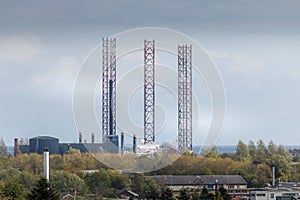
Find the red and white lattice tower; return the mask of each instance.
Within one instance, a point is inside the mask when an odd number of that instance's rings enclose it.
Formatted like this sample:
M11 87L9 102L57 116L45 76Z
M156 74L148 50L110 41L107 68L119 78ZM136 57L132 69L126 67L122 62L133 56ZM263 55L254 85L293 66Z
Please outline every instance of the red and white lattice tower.
M102 130L103 134L102 138L104 142L106 138L105 136L112 135L116 135L116 38L103 38L102 41Z
M186 150L192 150L192 46L184 45L178 45L178 149L181 153Z
M145 144L149 143L153 143L155 140L155 40L150 41L144 40L144 142Z

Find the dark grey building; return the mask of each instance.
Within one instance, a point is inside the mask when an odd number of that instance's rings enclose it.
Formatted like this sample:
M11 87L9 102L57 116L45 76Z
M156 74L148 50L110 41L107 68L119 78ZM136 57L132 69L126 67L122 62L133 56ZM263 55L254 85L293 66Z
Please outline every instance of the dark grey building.
M66 154L70 148L76 149L83 153L87 152L98 153L106 152L111 153L118 153L118 143L114 141L115 142L106 141L108 142L102 143L59 143L59 139L57 138L52 137L48 136L38 136L30 139L29 140L29 145L19 145L19 152L22 153L35 153L42 154L44 151L44 147L48 147L50 155L51 154Z

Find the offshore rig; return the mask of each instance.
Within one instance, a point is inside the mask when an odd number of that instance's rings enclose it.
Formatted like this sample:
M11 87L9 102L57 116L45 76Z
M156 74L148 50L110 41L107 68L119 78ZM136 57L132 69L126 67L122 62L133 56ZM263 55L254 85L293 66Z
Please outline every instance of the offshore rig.
M116 132L116 78L117 72L116 51L117 47L116 42L116 38L103 38L102 41L102 142L105 143L119 144L118 139L119 138ZM192 45L178 45L178 140L177 152L182 152L188 150L192 151ZM152 154L156 152L160 152L160 146L155 141L155 54L155 40L144 40L144 138L138 145L134 134L133 137L133 152L140 155L147 154ZM121 152L124 153L124 134L122 131L121 138Z
M79 143L60 143L58 138L46 136L38 136L30 139L29 144L23 145L18 145L18 139L15 137L15 155L18 153L44 153L44 147L49 147L48 152L56 154L64 154L68 152L70 148L80 150L80 152L105 153L128 153L125 148L125 135L122 131L119 142L119 137L116 132L116 82L117 69L116 48L117 50L116 38L103 38L102 41L102 143L95 143L95 134L91 133L91 143L87 143L82 137L82 132L79 132ZM192 45L178 45L178 105L178 128L177 149L172 147L172 153L176 152L181 153L185 151L192 151L192 74ZM136 135L132 136L133 145L131 151L138 156L143 155L151 155L162 152L163 148L155 141L155 59L156 55L155 50L155 39L151 40L144 40L144 133L143 138L138 144Z

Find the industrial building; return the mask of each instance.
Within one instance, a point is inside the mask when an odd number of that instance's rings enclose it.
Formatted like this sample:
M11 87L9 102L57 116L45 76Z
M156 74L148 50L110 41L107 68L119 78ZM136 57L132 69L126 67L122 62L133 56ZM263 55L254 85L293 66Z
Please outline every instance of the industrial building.
M92 133L92 143L82 143L82 135L80 132L79 137L79 142L77 143L60 143L58 138L47 136L40 136L34 137L29 139L29 144L27 145L17 145L18 141L15 141L15 156L17 152L22 154L29 153L34 153L43 154L44 152L44 148L47 147L50 154L66 154L70 148L76 149L80 151L82 153L88 152L97 153L101 152L118 153L118 141L113 142L113 141L101 143L94 143L94 136Z

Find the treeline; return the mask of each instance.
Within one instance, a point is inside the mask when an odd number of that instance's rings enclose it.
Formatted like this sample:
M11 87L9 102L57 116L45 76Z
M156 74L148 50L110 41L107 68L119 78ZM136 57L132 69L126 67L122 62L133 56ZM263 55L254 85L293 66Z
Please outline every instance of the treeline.
M261 139L255 144L252 140L247 144L240 140L236 146L236 150L235 153L227 153L219 154L216 147L214 146L208 149L203 149L200 156L191 156L187 155L183 156L167 167L150 174L174 174L178 174L210 175L224 175L228 174L235 175L242 175L247 182L249 187L263 187L270 183L271 183L272 169L273 165L275 168L275 176L277 180L286 181L300 181L300 167L297 165L292 165L292 155L281 145L277 146L273 141L269 142L267 146Z
M157 171L151 172L145 175L242 175L247 182L249 187L263 187L271 182L271 166L276 167L276 180L300 182L300 166L292 162L292 157L288 151L281 145L277 145L270 141L267 146L261 139L255 143L251 141L247 144L241 141L238 142L235 153L227 153L219 154L216 147L202 150L201 155L195 155L191 152L187 152L170 165ZM143 175L139 174L127 175L121 175L118 171L110 169L101 163L90 153L80 153L75 150L71 150L69 154L61 155L50 155L50 171L51 177L50 184L60 193L73 193L77 191L79 196L85 196L92 193L96 196L112 197L116 195L120 190L125 189L131 190L145 197L151 198L150 196L155 194L157 198L162 195L163 189L150 179L145 179ZM21 154L16 157L6 156L0 158L0 197L2 194L2 199L11 193L8 192L10 187L18 188L22 196L32 190L34 186L43 173L43 155L33 154ZM98 173L86 174L82 170L98 170Z

